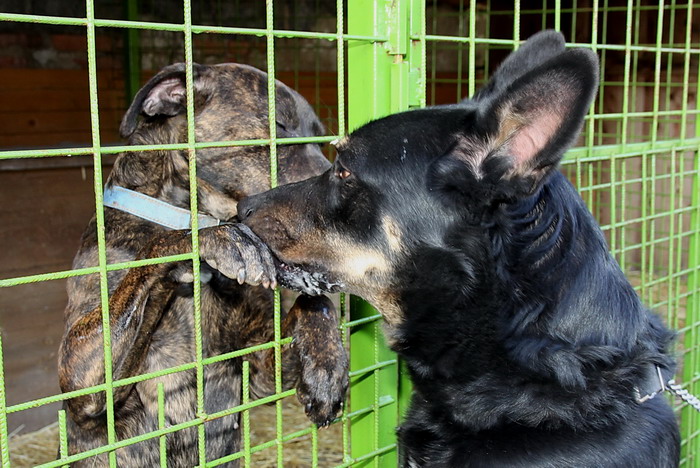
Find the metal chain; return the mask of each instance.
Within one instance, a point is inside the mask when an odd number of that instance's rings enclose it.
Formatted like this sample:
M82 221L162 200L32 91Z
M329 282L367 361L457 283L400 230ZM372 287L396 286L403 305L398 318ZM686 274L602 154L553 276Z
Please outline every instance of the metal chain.
M675 383L675 380L669 380L666 385L666 389L690 405L696 410L700 412L700 399L681 387L681 386Z

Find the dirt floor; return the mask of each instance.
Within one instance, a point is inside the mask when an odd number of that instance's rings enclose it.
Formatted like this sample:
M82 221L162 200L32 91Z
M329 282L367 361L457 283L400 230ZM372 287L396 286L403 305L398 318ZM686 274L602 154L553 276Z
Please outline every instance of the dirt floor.
M58 452L58 427L56 422L37 431L10 437L10 453L12 466L16 468L27 468L55 460ZM332 467L342 463L342 424L336 423L328 428L318 431L318 467ZM251 430L251 442L253 446L275 439L276 418L274 405L255 408L250 412ZM303 468L310 467L312 463L312 436L309 434L289 441L283 445L284 466L288 468ZM311 427L295 397L294 396L283 401L283 433L287 434ZM277 450L273 447L253 454L251 458L251 466L258 468L277 467Z

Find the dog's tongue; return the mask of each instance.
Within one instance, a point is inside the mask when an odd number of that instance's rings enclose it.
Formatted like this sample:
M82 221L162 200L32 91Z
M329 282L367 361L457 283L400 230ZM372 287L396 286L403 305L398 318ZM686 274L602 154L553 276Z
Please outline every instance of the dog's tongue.
M275 264L277 271L277 281L283 287L314 296L320 295L324 293L332 293L339 292L342 288L342 284L331 280L326 274L308 271L299 266L286 264L275 257Z

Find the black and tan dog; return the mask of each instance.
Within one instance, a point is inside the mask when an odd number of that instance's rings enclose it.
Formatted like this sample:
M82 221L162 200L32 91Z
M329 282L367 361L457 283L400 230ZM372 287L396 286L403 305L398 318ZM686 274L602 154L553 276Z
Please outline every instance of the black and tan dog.
M191 263L179 262L110 272L109 277L112 370L114 380L194 362L195 354ZM202 351L205 358L273 340L272 291L268 288L276 283L274 266L268 251L248 228L232 223L199 230L203 283L201 290ZM282 321L282 334L294 338L293 348L282 351L284 387L295 386L309 418L321 427L332 421L340 407L347 387L347 357L340 341L334 309L328 298L301 296ZM202 142L269 138L267 104L267 75L252 67L235 64L194 67L196 141ZM69 303L65 313L65 331L59 354L59 377L64 392L104 383L103 338L98 275L90 275L69 280ZM207 148L197 151L199 211L223 221L235 219L239 198L269 189L269 150L264 147ZM166 426L171 426L195 419L197 407L195 369L114 388L114 404L117 441L158 429L157 383L164 383ZM140 90L123 120L121 130L131 144L166 144L186 141L184 65L178 64L164 68ZM184 151L134 152L119 155L106 186L123 187L183 208L189 207L188 159ZM188 230L172 230L120 210L105 208L107 261L112 263L192 251ZM70 453L76 453L107 444L106 399L104 391L68 400ZM207 415L239 405L241 398L241 358L204 366L204 408ZM276 85L277 137L322 135L323 128L307 102L297 93L278 81ZM279 146L280 183L298 181L324 171L329 165L316 144ZM238 414L208 421L205 425L207 460L212 460L239 450ZM168 467L189 467L199 464L196 427L167 434ZM273 349L243 356L251 363L251 394L256 398L275 392ZM159 465L158 439L153 439L116 451L119 466L150 467ZM91 220L74 263L75 268L96 265L98 254L95 219ZM72 466L107 466L105 454Z
M565 50L562 35L547 31L532 38L506 60L483 90L459 105L435 107L396 114L367 124L339 143L334 167L317 177L241 200L238 215L267 243L283 263L281 269L302 268L338 288L366 297L383 313L392 346L407 362L414 385L413 403L400 430L404 467L673 467L679 463L679 433L672 410L663 398L641 399L659 388L658 372L666 379L674 370L670 332L645 309L608 250L601 231L576 192L557 168L565 150L575 141L598 85L598 61L589 50Z

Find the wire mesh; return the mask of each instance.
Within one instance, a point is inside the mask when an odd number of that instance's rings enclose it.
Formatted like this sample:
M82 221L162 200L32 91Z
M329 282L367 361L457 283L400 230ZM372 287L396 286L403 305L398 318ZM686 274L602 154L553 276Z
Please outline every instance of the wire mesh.
M534 3L506 5L502 2L459 2L459 10L446 11L438 0L427 3L428 103L444 103L463 98L485 81L506 53L517 46L518 41L541 29L554 28L565 33L568 46L590 48L600 56L601 79L598 97L589 115L579 142L567 155L562 169L576 186L601 225L613 253L645 302L663 316L668 324L681 332L679 343L683 380L693 391L697 391L697 280L698 204L697 103L700 33L697 28L698 6L692 2L664 1L623 1L601 0L565 2L543 0L537 7ZM686 405L675 401L682 426L683 466L696 466L698 462L698 418ZM468 37L461 37L466 24L470 25ZM452 54L448 59L443 54L446 49Z

